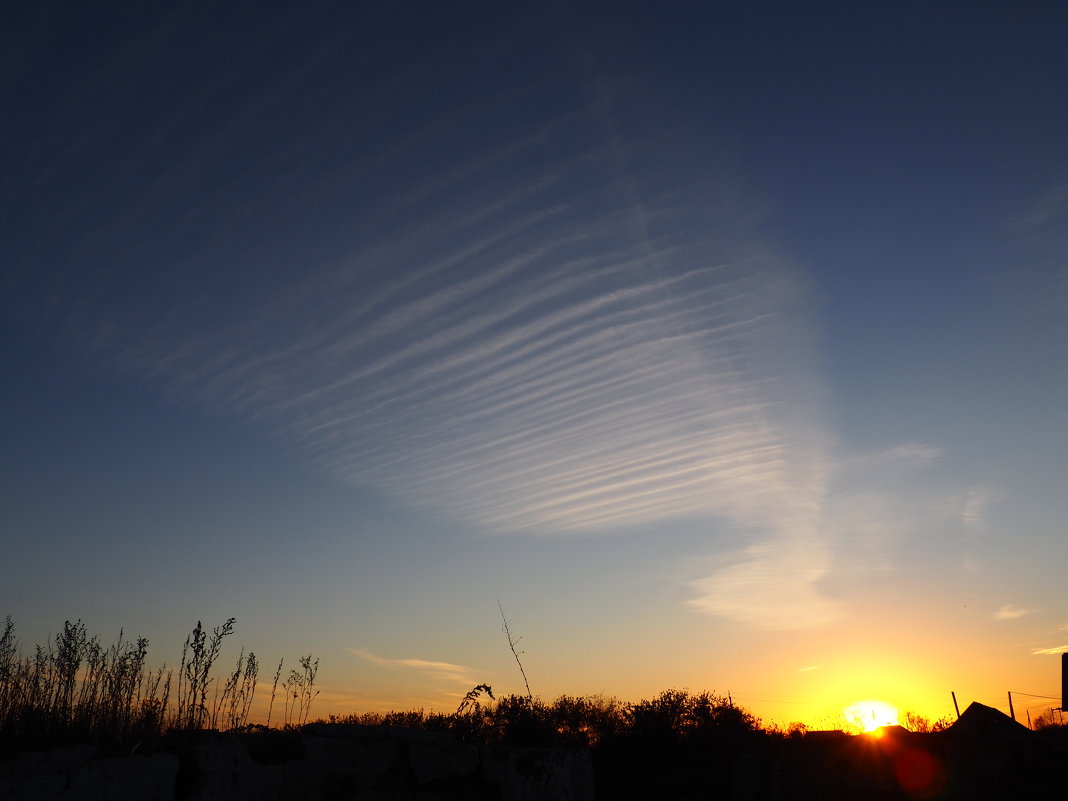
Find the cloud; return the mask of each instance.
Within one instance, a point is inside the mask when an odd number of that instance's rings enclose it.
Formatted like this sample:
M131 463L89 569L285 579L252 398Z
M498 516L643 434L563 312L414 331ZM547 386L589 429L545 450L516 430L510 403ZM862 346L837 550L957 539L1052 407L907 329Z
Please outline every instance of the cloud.
M408 670L422 673L432 678L447 681L468 685L474 685L475 669L468 667L451 663L411 658L388 658L377 655L366 649L360 648L345 648L345 650L371 663L384 668Z
M793 542L783 540L751 546L745 550L743 561L692 583L698 595L688 603L702 611L726 616L757 627L773 629L805 629L823 626L841 617L841 610L820 593L817 584L826 576L830 559L824 548L814 547L819 538L799 539Z
M1035 228L1057 219L1068 213L1068 180L1052 184L1035 202L1029 209L1013 217L1010 222L1012 227L1020 229Z
M1039 610L1033 609L1027 609L1011 606L1013 605L1003 605L991 616L996 620L1010 620L1019 618L1034 613Z
M920 442L909 442L871 453L860 454L839 460L839 467L843 475L841 480L845 482L858 482L863 485L870 484L870 477L877 474L882 481L909 473L916 469L936 462L942 455L942 448L931 444Z
M1036 650L1032 651L1032 655L1055 655L1068 652L1068 644L1067 644L1056 647Z
M928 469L941 457L941 449L928 443L912 442L875 451L856 453L835 460L820 525L833 545L833 564L830 571L835 578L866 582L875 574L889 574L897 570L897 550L908 538L928 529L933 518L938 516L938 500L931 497Z
M727 528L748 533L754 546L721 575L699 582L695 608L752 622L780 619L775 599L790 605L795 623L806 604L814 621L834 616L815 585L832 564L822 512L831 464L808 293L801 271L746 236L731 210L692 180L654 191L628 169L624 141L605 149L597 110L567 108L551 119L435 164L425 137L412 130L350 165L313 161L287 178L284 205L293 212L293 229L266 230L226 192L188 213L190 230L228 231L225 241L187 239L189 258L169 259L164 251L114 259L98 290L71 307L71 330L96 330L108 320L105 348L115 363L161 384L178 400L249 421L287 442L335 478L485 532L549 534L593 532L702 516L708 523L708 550L715 553ZM445 115L418 127L467 142L466 121ZM358 174L374 181L348 181L341 209L328 207L321 189ZM324 230L316 212L330 219L330 242L302 238L302 228ZM254 185L271 159L269 152L244 175ZM148 225L133 206L125 211L134 230ZM420 168L397 169L410 156Z
M810 665L799 668L798 672L810 672L815 671L820 669L820 666L813 665Z
M962 500L960 513L961 521L967 528L974 531L984 528L987 522L990 507L1004 499L1004 492L997 488L986 486L978 486L970 489Z
M209 405L237 410L274 423L317 461L343 479L489 529L517 531L586 530L702 513L775 530L800 507L818 504L824 467L816 438L819 420L805 409L805 380L788 362L803 334L791 316L790 272L763 255L707 265L680 258L676 266L667 247L650 257L628 247L581 258L566 253L582 235L533 213L512 219L509 236L534 235L537 243L500 261L483 259L508 239L495 232L411 270L396 269L397 278L338 312L325 336L321 329L272 351L229 354L221 361L204 357L211 340L183 345L153 360L159 373L178 372L182 390L202 394ZM269 341L280 326L267 314L249 323L258 340Z
M835 470L834 443L824 423L825 392L804 273L747 235L736 189L714 198L719 176L642 175L629 171L626 141L603 141L605 103L524 117L526 102L494 117L516 125L474 142L467 116L445 111L375 145L319 147L326 132L260 152L253 163L219 158L210 142L189 142L200 168L169 173L161 187L225 170L235 178L183 217L181 257L171 255L177 230L151 228L169 216L131 207L113 210L121 225L95 233L91 246L72 243L40 255L110 265L89 298L71 290L70 330L97 330L107 320L106 348L115 363L159 383L180 400L247 421L284 440L333 477L484 532L549 534L603 531L695 516L707 521L707 552L718 553L725 530L746 535L748 548L720 556L724 569L693 581L693 608L759 626L820 626L841 614L821 588L835 566L836 531L827 501ZM375 664L455 675L446 664L389 659ZM909 464L937 458L935 448L909 445L891 460ZM256 127L266 111L252 102L232 134ZM395 130L396 120L375 118L378 103L359 122L368 130ZM432 137L453 143L438 160ZM347 159L304 158L319 152L350 154ZM406 64L400 86L420 71ZM302 72L286 92L300 96ZM338 143L348 141L347 125L337 125ZM346 86L346 104L361 105Z

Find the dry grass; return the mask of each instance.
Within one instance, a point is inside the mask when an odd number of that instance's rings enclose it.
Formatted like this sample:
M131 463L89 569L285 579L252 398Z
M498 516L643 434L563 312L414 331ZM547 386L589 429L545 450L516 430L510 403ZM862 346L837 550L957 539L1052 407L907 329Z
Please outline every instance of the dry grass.
M97 636L90 636L82 621L68 622L49 644L35 646L33 655L22 655L11 616L6 616L0 638L0 749L4 752L76 742L89 742L105 747L120 747L173 732L204 729L237 730L246 727L256 688L259 666L255 653L241 649L233 671L222 677L215 672L224 639L233 632L234 618L208 633L199 621L184 643L177 672L164 666L154 669L147 667L148 640L142 636L129 641L122 631L112 645L104 647ZM300 659L302 671L293 671L284 686L287 692L286 724L304 723L310 712L318 663L309 655Z

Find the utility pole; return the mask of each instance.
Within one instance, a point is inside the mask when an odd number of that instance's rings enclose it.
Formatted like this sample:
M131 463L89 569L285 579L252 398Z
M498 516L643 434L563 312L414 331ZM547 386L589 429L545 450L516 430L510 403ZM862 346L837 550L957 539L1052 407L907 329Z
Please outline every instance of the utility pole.
M1061 708L1062 714L1068 706L1068 651L1062 652L1062 660L1061 664L1062 668L1062 706Z

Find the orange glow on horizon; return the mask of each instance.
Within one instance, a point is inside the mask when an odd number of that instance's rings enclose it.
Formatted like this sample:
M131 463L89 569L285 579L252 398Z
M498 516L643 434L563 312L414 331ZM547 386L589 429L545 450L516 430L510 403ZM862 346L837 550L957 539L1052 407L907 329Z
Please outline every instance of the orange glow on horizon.
M864 732L872 732L884 726L900 725L900 711L892 705L883 701L867 699L852 703L843 710L846 720L855 727Z

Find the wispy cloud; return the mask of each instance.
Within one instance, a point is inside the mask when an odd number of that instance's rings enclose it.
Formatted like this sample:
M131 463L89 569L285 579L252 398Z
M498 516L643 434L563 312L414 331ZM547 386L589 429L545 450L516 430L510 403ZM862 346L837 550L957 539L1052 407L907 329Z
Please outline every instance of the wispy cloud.
M1007 604L999 608L992 616L994 620L1011 620L1020 618L1038 611L1039 610L1022 608Z
M777 528L819 505L825 468L809 377L795 359L807 334L796 310L802 305L792 271L756 250L716 261L707 242L683 243L673 234L631 236L625 209L585 208L581 196L558 208L551 198L559 186L548 186L454 216L448 235L428 233L422 251L370 249L379 263L366 283L301 280L303 304L272 300L225 327L239 334L225 350L215 347L226 329L143 338L125 349L127 363L144 362L184 394L267 421L339 477L493 530L530 531L580 530L703 513L743 526Z
M990 507L1004 499L1004 493L996 487L984 486L978 486L970 489L962 500L960 513L961 521L969 530L980 530L986 526Z
M1010 222L1013 227L1022 229L1039 227L1068 214L1068 181L1060 181L1048 187L1029 208L1013 217Z
M364 648L346 648L345 650L371 663L384 668L405 670L421 673L433 679L470 685L474 684L475 669L465 666L444 662L427 660L415 658L390 658L379 656Z
M802 673L815 671L820 669L820 666L814 665L803 666L797 671Z
M823 626L840 617L843 612L819 591L817 583L827 575L831 557L825 548L813 548L820 543L819 538L805 539L799 538L793 542L781 539L747 548L741 562L693 583L699 595L689 602L699 610L726 616L756 626L779 629L801 629Z
M171 322L123 346L123 360L164 378L177 392L212 407L251 417L275 429L338 477L492 531L531 532L589 531L702 514L709 520L709 551L718 549L718 527L747 531L755 542L717 573L694 582L693 608L753 624L792 627L822 625L840 614L819 588L834 558L825 500L833 469L830 440L822 421L821 388L803 284L797 271L759 248L688 239L655 223L669 208L647 201L640 235L633 233L627 209L606 205L603 193L557 204L560 176L523 193L454 211L447 230L422 221L419 236L392 235L401 242L424 240L421 248L368 243L350 257L354 264L378 262L341 280L327 268L300 275L298 292L284 283L246 313L228 313L192 334ZM938 456L929 446L906 446L890 461L925 462Z
M838 464L843 475L840 480L843 484L870 488L870 477L877 474L882 482L933 463L942 457L942 449L934 444L919 442L907 442L902 444L870 453L857 454L840 460Z
M836 460L822 524L834 545L835 557L833 572L839 578L867 581L873 573L888 574L897 569L897 550L903 541L928 527L933 517L937 516L937 500L926 496L923 486L928 469L937 463L941 456L941 449L928 443L912 442L879 450L852 454Z
M114 230L68 246L77 258L109 261L114 270L91 299L78 301L70 328L109 331L104 346L122 367L147 375L187 402L245 419L282 438L336 478L488 532L575 533L647 525L682 516L707 520L707 551L722 567L692 580L692 608L754 625L800 627L826 624L843 612L822 588L840 561L842 541L882 541L889 535L862 519L861 492L844 502L834 486L843 472L824 418L825 390L810 299L802 271L752 239L732 208L738 192L709 200L715 175L688 183L634 170L622 135L603 136L608 104L602 97L589 108L571 106L525 119L526 100L498 116L522 123L469 146L471 121L444 111L389 139L361 139L357 158L347 148L348 116L242 164L235 181L181 218L194 231L181 258L169 258L167 246L134 252L127 243L155 242L147 228L160 214L118 208ZM890 464L914 467L938 458L932 445L905 445L885 457ZM223 138L254 130L265 105L251 104ZM360 131L393 130L398 121L373 118L382 104L368 102ZM219 144L199 143L189 156L211 175ZM137 198L148 208L190 171L182 170ZM389 659L379 664L450 674L446 664ZM722 533L728 530L748 538L740 552L722 554ZM97 245L110 236L122 258L100 259ZM453 142L448 159L433 158L433 137ZM395 85L408 89L418 70L405 66ZM326 75L333 50L307 66ZM848 537L834 512L853 509ZM282 193L272 181L279 164L286 165ZM337 160L309 158L312 152L349 154ZM282 230L257 220L265 208ZM285 96L298 96L299 71Z
M1068 652L1068 644L1045 649L1040 649L1032 651L1032 655L1055 655Z
M561 533L632 527L684 516L708 519L708 550L716 553L723 527L746 532L754 545L721 574L697 583L696 608L749 621L781 619L777 604L791 604L793 620L823 621L834 615L816 587L833 558L823 521L831 445L822 420L822 394L808 297L801 272L744 235L721 208L671 192L643 192L641 176L628 169L624 144L603 148L589 117L598 111L569 109L518 137L447 164L429 163L422 174L391 183L399 164L422 153L425 137L399 138L359 167L388 190L357 203L367 211L326 251L315 241L283 252L231 252L226 273L212 269L208 241L188 261L156 263L151 286L135 289L142 262L131 258L115 262L111 285L80 305L71 326L96 330L94 315L108 320L105 348L123 368L147 375L185 401L251 421L288 441L335 477L490 532ZM294 188L310 199L318 186L334 186L339 165L311 162L304 174L293 172ZM241 211L211 225L250 233ZM446 116L437 121L439 136L460 124ZM215 202L189 214L220 215Z

